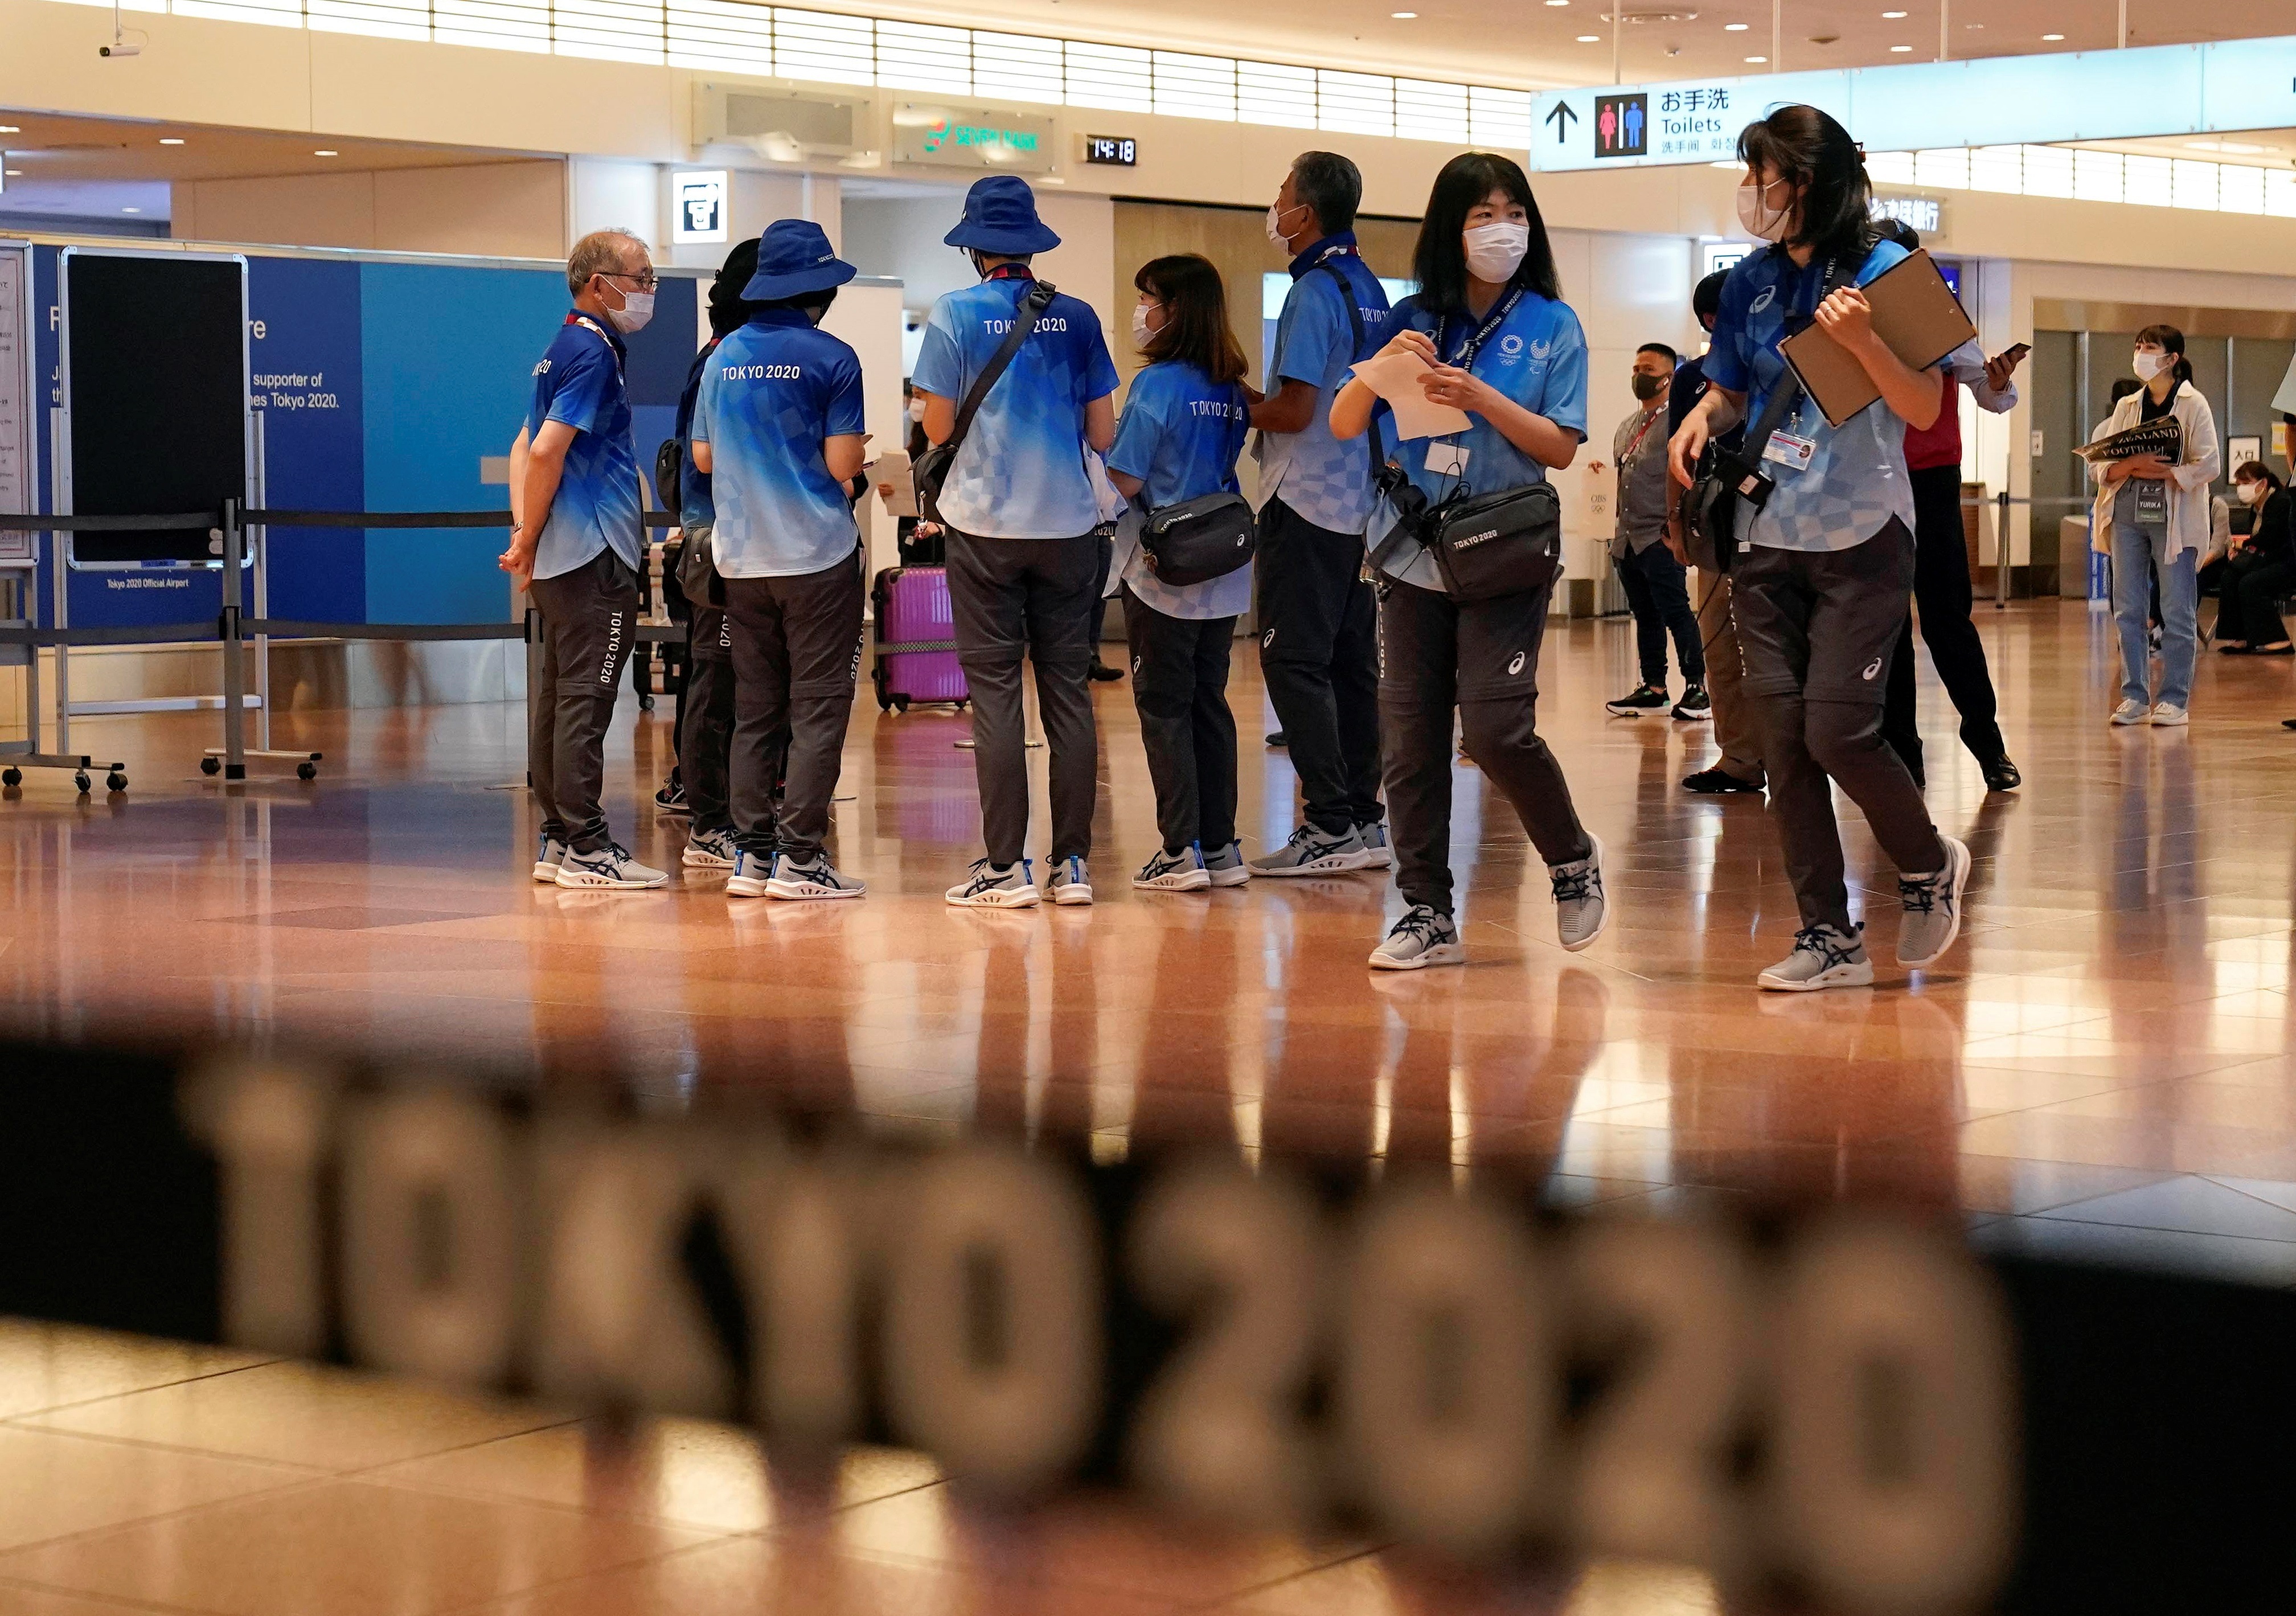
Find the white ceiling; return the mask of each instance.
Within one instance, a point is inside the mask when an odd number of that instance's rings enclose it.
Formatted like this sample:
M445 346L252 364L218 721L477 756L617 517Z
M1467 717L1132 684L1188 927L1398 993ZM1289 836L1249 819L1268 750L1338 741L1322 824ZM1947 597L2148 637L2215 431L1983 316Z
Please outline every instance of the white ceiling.
M1152 9L1129 0L839 0L840 8L913 19L1320 64L1471 82L1534 86L1611 82L1610 0L1287 0L1242 8L1230 0L1160 0ZM1770 53L1771 8L1767 0L1627 1L1621 8L1621 81L1631 83L1763 71L1743 59ZM1939 53L1938 0L1783 0L1783 66L1789 70L1933 60ZM2116 26L2116 0L1948 0L1948 53L1956 58L2111 48ZM2148 45L2296 34L2296 0L2249 0L2238 6L2162 0L2128 0L2131 44ZM1640 14L1681 15L1679 21L1631 21ZM1419 14L1407 21L1390 15L1406 9Z

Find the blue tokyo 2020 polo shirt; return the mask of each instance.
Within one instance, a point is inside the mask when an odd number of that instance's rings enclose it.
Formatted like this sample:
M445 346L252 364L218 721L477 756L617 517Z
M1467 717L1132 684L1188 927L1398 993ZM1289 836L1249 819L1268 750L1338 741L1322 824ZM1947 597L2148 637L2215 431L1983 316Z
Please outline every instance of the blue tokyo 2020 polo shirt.
M1349 535L1363 533L1374 500L1370 464L1365 443L1336 441L1328 424L1332 402L1354 364L1377 351L1392 333L1388 300L1381 282L1356 251L1353 233L1342 232L1321 241L1297 256L1290 267L1293 282L1278 320L1269 391L1275 391L1284 381L1302 381L1316 388L1317 397L1308 425L1299 433L1264 433L1259 452L1262 491L1316 526ZM1349 318L1348 293L1356 304L1356 320ZM1349 292L1344 294L1333 270L1344 278ZM1359 344L1353 334L1358 323L1364 334Z
M1473 352L1469 372L1511 400L1584 439L1587 421L1587 349L1580 322L1569 305L1526 290ZM1470 412L1470 427L1464 432L1401 443L1393 457L1431 504L1462 492L1479 496L1547 480L1547 468L1509 440L1484 416ZM1425 332L1435 339L1444 362L1457 365L1482 322L1461 314L1444 319L1429 313L1414 296L1395 308L1394 326ZM1406 540L1382 564L1389 575L1430 590L1443 587L1431 556L1414 541ZM1375 551L1393 525L1395 513L1383 499L1372 521L1368 541ZM1447 463L1455 449L1464 461L1457 472L1429 471L1430 451ZM1392 439L1393 419L1382 404L1371 430Z
M1248 430L1248 407L1238 386L1215 382L1194 364L1173 359L1148 365L1134 377L1108 461L1109 469L1140 480L1143 513L1217 492L1240 493L1235 468ZM1125 582L1143 602L1168 616L1192 619L1211 619L1241 615L1250 603L1252 569L1247 566L1201 584L1176 587L1159 582L1136 550L1124 573Z
M823 451L826 437L860 434L865 427L861 367L853 349L795 310L772 309L759 313L720 342L704 373L693 423L693 440L712 446L711 495L716 511L711 551L720 574L735 578L799 576L821 571L851 558L859 537L845 488L830 475Z
M575 571L608 548L635 571L641 552L643 496L623 374L624 346L605 323L578 311L570 315L534 373L534 388L526 424L530 443L548 421L562 422L576 430L551 510L537 545L533 577L545 579Z
M1814 443L1810 463L1798 471L1774 461L1764 463L1776 486L1760 512L1742 500L1738 505L1737 538L1742 544L1807 552L1847 550L1874 537L1895 515L1910 529L1915 518L1904 455L1905 421L1879 400L1837 429L1829 425L1822 411L1805 396L1778 431ZM1784 249L1773 246L1749 256L1733 268L1724 287L1710 349L1702 366L1710 383L1746 395L1748 422L1759 418L1771 393L1792 375L1778 349L1784 339L1808 324L1826 275L1827 260L1816 255L1808 266L1797 268ZM1837 277L1863 286L1909 255L1903 247L1887 241L1875 244L1854 274Z
M952 465L939 502L941 515L960 531L987 537L1034 539L1077 537L1090 532L1102 518L1084 462L1084 411L1087 404L1112 394L1119 382L1096 316L1088 305L1067 294L1055 295L979 409ZM1005 274L939 298L931 313L913 379L916 388L960 404L1000 346L1032 281L1026 274Z

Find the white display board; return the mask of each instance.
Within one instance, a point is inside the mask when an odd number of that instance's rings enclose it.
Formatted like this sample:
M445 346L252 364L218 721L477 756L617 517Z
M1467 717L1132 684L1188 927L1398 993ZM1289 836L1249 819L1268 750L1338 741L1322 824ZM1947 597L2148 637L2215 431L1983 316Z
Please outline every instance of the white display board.
M0 242L0 513L22 513L32 510L35 475L32 403L32 327L29 311L30 257L28 244ZM32 558L35 535L21 531L0 531L0 563L24 563Z
M842 286L821 328L851 345L860 360L864 380L865 430L870 433L869 458L905 449L908 422L902 391L903 283L899 278L863 276ZM895 522L873 490L859 512L873 577L877 570L898 564Z

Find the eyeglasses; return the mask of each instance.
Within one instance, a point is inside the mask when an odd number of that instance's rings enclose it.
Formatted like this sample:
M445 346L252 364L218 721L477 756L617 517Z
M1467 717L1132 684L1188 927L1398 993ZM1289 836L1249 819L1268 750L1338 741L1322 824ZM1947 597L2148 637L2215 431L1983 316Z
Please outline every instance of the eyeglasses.
M654 291L659 286L658 274L650 269L637 274L610 272L599 272L605 278L611 280L627 280L635 283L636 290L645 292Z

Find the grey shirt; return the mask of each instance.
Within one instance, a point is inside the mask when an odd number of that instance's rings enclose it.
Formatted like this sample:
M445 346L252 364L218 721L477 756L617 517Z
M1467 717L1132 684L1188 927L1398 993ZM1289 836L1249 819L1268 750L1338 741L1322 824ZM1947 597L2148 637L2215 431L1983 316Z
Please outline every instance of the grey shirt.
M1639 408L1628 415L1614 432L1613 458L1617 470L1618 486L1615 533L1611 547L1614 557L1642 551L1664 538L1667 520L1669 485L1665 396L1661 392L1648 413Z

